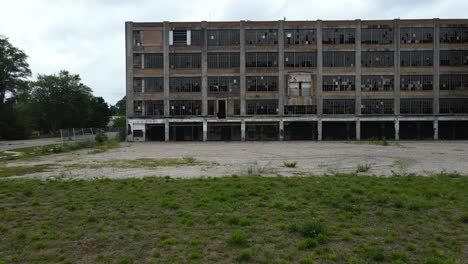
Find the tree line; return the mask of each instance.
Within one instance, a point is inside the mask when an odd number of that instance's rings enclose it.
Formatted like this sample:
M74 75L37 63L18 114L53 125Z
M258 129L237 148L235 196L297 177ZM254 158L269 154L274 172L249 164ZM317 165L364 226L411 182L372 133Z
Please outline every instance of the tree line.
M60 129L70 128L93 127L104 128L108 123L111 115L125 115L125 97L113 106L109 106L102 97L97 97L92 94L92 89L81 82L80 76L63 70L56 74L39 74L35 80L31 80L31 71L27 62L27 56L23 51L12 45L6 37L0 35L0 139L20 139L42 134L54 134Z

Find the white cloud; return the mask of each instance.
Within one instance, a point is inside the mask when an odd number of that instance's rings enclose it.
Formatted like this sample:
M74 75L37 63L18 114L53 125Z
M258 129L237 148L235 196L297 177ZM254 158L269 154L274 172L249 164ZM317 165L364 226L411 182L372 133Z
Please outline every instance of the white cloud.
M331 0L326 1L306 0L223 0L192 1L174 0L170 1L128 0L50 0L34 1L18 0L12 1L0 0L0 34L7 36L14 45L24 50L29 56L29 63L34 74L52 74L64 69L80 75L84 83L92 88L95 95L102 96L109 102L113 104L125 94L124 21L155 21L248 20L278 20L284 17L290 20L343 19L392 19L397 17L404 18L464 18L468 9L468 1L452 0L345 0L341 1Z

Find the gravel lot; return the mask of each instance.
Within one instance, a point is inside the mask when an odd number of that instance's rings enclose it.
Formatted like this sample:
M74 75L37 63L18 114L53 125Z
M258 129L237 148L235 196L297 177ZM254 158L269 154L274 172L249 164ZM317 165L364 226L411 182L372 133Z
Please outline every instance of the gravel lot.
M133 143L122 143L122 147L98 154L88 154L88 150L83 150L67 153L45 156L28 161L20 161L8 162L6 166L14 166L44 164L54 164L53 168L45 172L25 175L17 177L62 178L121 178L155 176L167 176L183 178L202 177L212 177L237 174L254 173L266 175L282 175L286 176L306 174L318 174L342 172L355 172L358 164L370 164L370 169L365 173L376 175L390 176L394 173L416 173L422 175L428 175L439 171L456 172L468 175L468 141L434 141L402 142L389 146L375 145L367 142L300 142L175 142L163 143L155 142ZM114 168L110 167L90 168L70 168L70 164L88 165L106 161L126 159L143 159L180 158L183 157L192 157L198 160L216 162L211 166L187 166L148 168ZM293 168L284 167L284 161L297 161L297 166Z

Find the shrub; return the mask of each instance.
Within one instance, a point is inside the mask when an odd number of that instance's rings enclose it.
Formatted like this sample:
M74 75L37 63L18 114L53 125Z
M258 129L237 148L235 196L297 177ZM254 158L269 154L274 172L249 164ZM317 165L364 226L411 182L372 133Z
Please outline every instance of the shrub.
M228 239L228 243L232 245L243 245L247 244L248 238L247 234L241 230L239 228L232 233Z
M95 141L98 143L102 143L108 140L108 138L106 134L102 131L98 131L100 132L96 133L95 137Z
M305 237L314 238L318 236L320 234L324 234L325 232L323 224L319 221L314 219L315 220L310 220L304 223L300 230L301 234Z
M283 163L285 167L291 168L295 168L297 164L297 162L295 161L284 161Z

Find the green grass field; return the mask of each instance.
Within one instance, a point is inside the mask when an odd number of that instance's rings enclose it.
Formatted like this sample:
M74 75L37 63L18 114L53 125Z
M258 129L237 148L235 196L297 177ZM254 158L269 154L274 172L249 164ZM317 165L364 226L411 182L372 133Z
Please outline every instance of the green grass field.
M0 180L0 263L222 263L243 262L266 263L462 263L468 259L468 176L442 175L430 177L402 176L389 178L358 176L350 174L318 177L274 177L240 176L204 179L178 180L167 178L155 178L116 180L71 181Z

